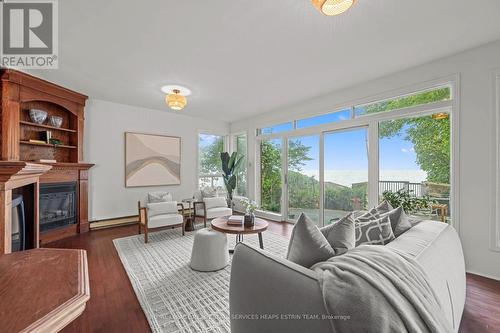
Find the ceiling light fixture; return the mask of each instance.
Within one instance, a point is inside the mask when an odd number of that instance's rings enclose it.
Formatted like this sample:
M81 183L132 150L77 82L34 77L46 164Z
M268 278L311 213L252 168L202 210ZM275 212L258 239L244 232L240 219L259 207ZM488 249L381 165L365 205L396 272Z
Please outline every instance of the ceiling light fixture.
M177 110L182 110L186 106L187 102L186 96L190 96L191 92L188 88L176 85L169 85L161 87L161 91L167 94L165 100L170 109Z
M329 16L333 16L341 14L345 12L353 6L356 0L311 0L314 7L319 11L325 15Z
M166 96L166 101L169 107L174 110L182 110L185 106L187 103L186 97L182 95L180 95L180 90L176 89L174 89L171 93Z

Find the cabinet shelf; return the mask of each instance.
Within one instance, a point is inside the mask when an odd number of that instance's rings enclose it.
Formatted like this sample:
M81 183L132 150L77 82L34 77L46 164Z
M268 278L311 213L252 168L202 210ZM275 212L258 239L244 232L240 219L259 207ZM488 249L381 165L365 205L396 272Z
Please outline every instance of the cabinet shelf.
M20 141L20 144L38 146L46 147L59 148L74 149L78 148L76 146L66 145L58 145L43 143L38 143L26 141Z
M71 129L63 128L51 126L49 125L37 124L32 122L26 121L20 121L20 124L30 126L37 127L41 128L54 130L68 132L72 133L76 133L78 131Z

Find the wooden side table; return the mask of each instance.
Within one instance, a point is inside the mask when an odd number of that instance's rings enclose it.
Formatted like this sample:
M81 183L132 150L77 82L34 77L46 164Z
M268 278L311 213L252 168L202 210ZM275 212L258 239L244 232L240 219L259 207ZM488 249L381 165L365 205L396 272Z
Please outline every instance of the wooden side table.
M262 233L267 230L268 226L268 222L262 219L255 217L255 222L254 226L250 227L230 225L226 224L229 217L214 218L211 223L213 229L220 232L228 234L236 234L236 244L243 241L243 235L248 234L258 234L260 248L264 249ZM233 248L228 252L234 253Z
M446 222L446 217L448 214L448 205L444 204L432 204L431 206L431 210L438 212L442 222Z
M0 289L1 293L0 312L0 331L4 333L25 332L58 332L75 319L83 312L90 297L86 251L82 250L58 249L47 249L43 248L9 254L0 256Z
M193 214L193 203L195 199L190 198L188 199L183 199L182 202L184 204L188 203L188 207L187 212L185 215L186 220L185 227L185 231L193 231L195 230L195 226Z

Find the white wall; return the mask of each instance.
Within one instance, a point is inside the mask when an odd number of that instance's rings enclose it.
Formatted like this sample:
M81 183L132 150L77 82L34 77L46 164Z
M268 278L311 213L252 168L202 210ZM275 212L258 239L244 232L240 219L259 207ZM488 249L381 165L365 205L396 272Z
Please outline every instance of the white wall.
M134 215L137 214L137 200L143 200L148 192L152 190L165 190L171 192L176 200L192 197L197 185L196 173L197 169L197 140L199 131L209 131L226 135L230 126L226 123L221 121L215 121L174 114L172 112L147 109L97 100L89 100L86 107L85 118L84 154L85 160L96 165L90 170L89 191L89 221ZM124 132L135 132L176 136L181 137L181 185L174 186L126 188L124 184L125 161Z
M467 270L471 272L500 279L500 252L493 251L490 246L491 225L496 222L494 217L495 199L493 195L495 186L496 137L493 72L500 67L500 41L471 50L382 78L306 101L252 118L236 122L231 125L231 132L249 131L249 152L255 152L254 140L256 128L298 118L306 115L319 114L335 110L336 106L349 105L356 101L370 101L376 95L452 75L460 74L460 93L459 166L459 182L461 190L459 199L460 233L465 254ZM254 166L249 169L250 194L255 188ZM255 165L255 153L250 153L249 164Z

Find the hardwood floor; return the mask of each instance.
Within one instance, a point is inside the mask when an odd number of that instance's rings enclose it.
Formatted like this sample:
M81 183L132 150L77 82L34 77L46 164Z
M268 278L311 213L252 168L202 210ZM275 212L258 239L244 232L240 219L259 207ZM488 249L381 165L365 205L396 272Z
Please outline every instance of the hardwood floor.
M104 332L108 333L117 332L150 332L149 326L112 242L113 239L132 235L137 233L137 225L128 226L97 230L49 244L50 247L71 248L78 248L87 250L90 278L90 284L91 298L84 313L76 320L63 330L63 332ZM467 274L467 300L460 329L460 333L500 332L500 282L475 275ZM271 222L268 231L288 237L292 228L291 224Z

